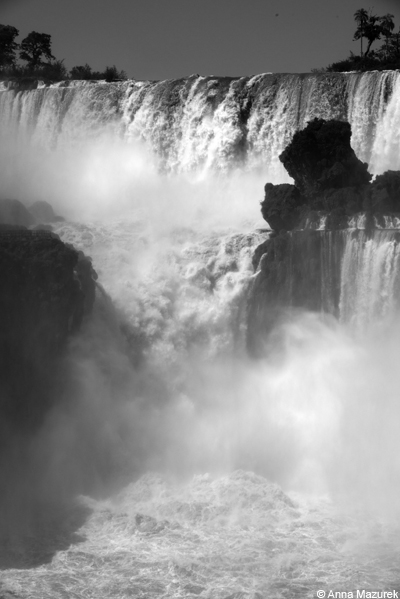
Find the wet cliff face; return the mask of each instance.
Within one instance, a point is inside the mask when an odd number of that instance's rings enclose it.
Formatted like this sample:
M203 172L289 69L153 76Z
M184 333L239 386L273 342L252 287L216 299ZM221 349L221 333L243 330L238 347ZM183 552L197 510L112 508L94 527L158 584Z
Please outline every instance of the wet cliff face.
M46 411L55 399L55 391L61 372L61 360L69 335L79 327L85 312L90 310L95 286L89 261L72 248L67 246L56 237L44 232L34 232L19 230L1 230L0 235L0 412L3 429L32 430L39 425Z
M269 335L275 326L288 317L289 313L301 309L326 312L338 316L341 282L341 261L346 240L346 233L342 231L320 231L306 230L304 231L283 232L270 238L256 250L254 264L258 271L249 293L248 314L248 349L253 356L263 353Z
M265 186L265 198L261 205L262 215L274 231L256 250L253 259L253 266L258 271L251 289L248 312L248 346L252 354L261 353L273 328L294 309L310 310L345 317L346 296L353 297L345 288L357 287L358 272L365 270L366 278L361 277L360 284L370 280L360 295L373 296L374 280L384 287L385 281L394 264L390 253L397 254L398 239L395 235L381 240L380 231L395 221L400 211L399 198L400 171L387 171L372 182L366 164L359 160L350 145L351 129L349 123L334 120L314 119L303 130L298 131L279 158L294 181L294 185L287 184L275 185L269 182ZM374 261L372 247L380 245L382 254L388 256L386 267L378 263L373 276L367 269ZM357 249L351 261L357 265L350 281L345 269L345 253L350 256L354 245ZM351 300L353 314L361 312L354 309ZM389 278L394 281L392 273Z

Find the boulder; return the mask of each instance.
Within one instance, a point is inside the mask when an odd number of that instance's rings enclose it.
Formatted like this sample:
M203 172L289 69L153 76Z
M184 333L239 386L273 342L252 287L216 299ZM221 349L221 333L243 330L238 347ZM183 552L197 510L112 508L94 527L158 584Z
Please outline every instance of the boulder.
M265 198L261 205L261 209L262 215L273 230L290 230L297 224L301 215L301 210L306 201L302 196L300 192L294 185L286 184L274 185L268 182L265 186Z

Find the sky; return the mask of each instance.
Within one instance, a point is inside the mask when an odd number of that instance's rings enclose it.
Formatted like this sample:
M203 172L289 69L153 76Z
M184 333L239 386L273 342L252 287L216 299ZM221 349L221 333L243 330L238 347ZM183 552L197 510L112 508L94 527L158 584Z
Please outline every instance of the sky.
M400 25L400 0L374 0L374 5L358 0L0 0L0 24L15 26L20 31L19 42L31 31L50 34L52 38L52 51L57 59L63 59L68 69L87 63L96 71L115 64L131 78L151 80L177 78L196 73L203 75L241 76L269 72L307 72L347 57L350 51L359 53L360 43L352 41L355 29L354 12L360 8L371 9L378 15L390 13L395 16L396 32Z

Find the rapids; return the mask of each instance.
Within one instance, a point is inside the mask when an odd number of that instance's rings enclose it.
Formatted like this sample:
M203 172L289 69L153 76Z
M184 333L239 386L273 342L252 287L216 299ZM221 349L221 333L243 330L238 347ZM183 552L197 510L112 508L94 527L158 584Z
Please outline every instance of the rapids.
M287 181L277 157L295 131L313 117L346 118L352 123L354 149L375 174L400 167L399 132L400 79L397 72L312 75L264 75L239 79L194 76L180 81L68 84L23 91L0 91L1 194L30 202L45 198L67 219L53 226L62 239L91 255L100 283L94 316L70 342L66 366L69 377L56 405L30 447L30 476L14 487L39 503L29 519L12 510L0 550L0 595L34 599L134 597L205 597L212 599L315 597L316 590L389 590L400 586L398 507L400 474L399 443L399 252L395 218L370 239L362 230L362 220L341 234L340 252L335 250L333 236L325 235L326 267L321 284L328 295L333 255L340 278L339 313L332 313L328 296L323 314L297 310L273 332L274 351L262 359L251 359L246 350L247 296L255 276L251 255L270 233L258 214L265 181Z

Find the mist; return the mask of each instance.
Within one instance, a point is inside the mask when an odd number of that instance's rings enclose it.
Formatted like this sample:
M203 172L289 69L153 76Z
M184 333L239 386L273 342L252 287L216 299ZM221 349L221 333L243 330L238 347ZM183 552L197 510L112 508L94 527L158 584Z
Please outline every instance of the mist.
M253 471L280 485L285 491L327 495L347 510L364 508L383 516L392 517L397 505L399 472L397 423L400 409L397 400L398 376L396 365L400 320L396 317L357 340L346 326L312 313L300 313L274 332L281 351L263 360L251 361L243 350L226 343L210 348L209 339L198 337L193 327L191 333L196 339L190 347L178 348L161 336L138 357L137 338L122 335L112 306L99 304L93 317L70 345L67 366L68 377L52 411L30 445L30 464L35 476L23 481L40 496L59 500L80 492L100 497L111 494L148 471L162 473L182 482L204 471L217 477L237 469ZM207 325L215 327L215 313ZM189 334L180 330L183 338Z
M327 495L347 509L362 505L385 515L395 509L400 467L396 424L400 410L396 396L399 317L393 311L377 322L365 322L354 331L350 322L304 311L288 312L288 320L277 324L268 353L257 360L249 357L246 348L246 297L255 276L251 261L255 249L270 234L258 208L266 181L287 182L275 156L273 164L254 159L253 169L232 157L232 170L224 169L231 155L216 143L214 156L221 169L199 159L198 168L178 168L176 155L169 171L144 136L125 137L111 110L101 119L86 119L90 104L84 104L81 112L63 121L62 135L56 127L58 112L39 114L27 105L16 130L4 131L1 155L1 197L14 197L27 204L46 199L67 220L53 226L60 238L91 256L100 281L93 315L69 341L53 406L39 430L19 449L20 439L11 439L2 464L13 526L28 503L63 503L80 493L105 498L148 471L158 471L183 482L204 471L217 477L237 469L250 470L280 485L285 491Z

